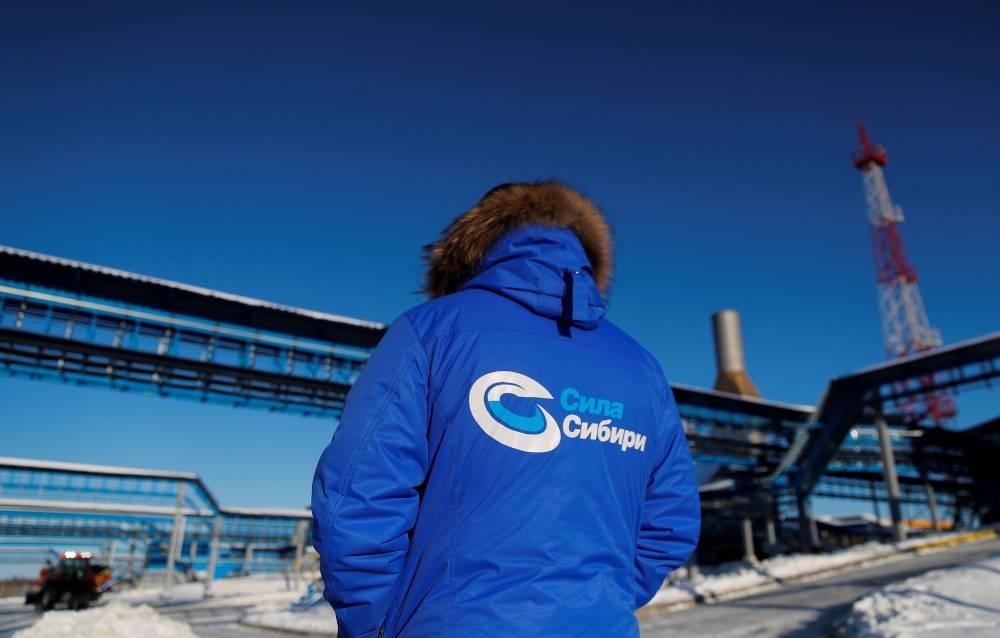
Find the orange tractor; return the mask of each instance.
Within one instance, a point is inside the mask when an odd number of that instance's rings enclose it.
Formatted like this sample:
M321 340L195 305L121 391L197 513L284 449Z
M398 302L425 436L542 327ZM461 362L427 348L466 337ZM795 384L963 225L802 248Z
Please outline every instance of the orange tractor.
M40 590L27 593L25 603L34 605L42 611L50 610L60 603L64 603L71 609L84 609L99 598L103 587L111 578L111 572L108 566L92 563L93 555L89 552L80 552L68 551L61 554L56 565L48 564L41 569L39 579Z

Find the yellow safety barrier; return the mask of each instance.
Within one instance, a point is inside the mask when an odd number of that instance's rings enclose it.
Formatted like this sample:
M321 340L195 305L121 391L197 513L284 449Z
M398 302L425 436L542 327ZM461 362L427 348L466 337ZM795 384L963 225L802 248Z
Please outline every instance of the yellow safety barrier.
M989 528L980 530L957 534L935 539L930 539L927 541L909 548L905 551L918 551L923 549L927 549L943 547L948 547L964 543L1000 537L996 528Z

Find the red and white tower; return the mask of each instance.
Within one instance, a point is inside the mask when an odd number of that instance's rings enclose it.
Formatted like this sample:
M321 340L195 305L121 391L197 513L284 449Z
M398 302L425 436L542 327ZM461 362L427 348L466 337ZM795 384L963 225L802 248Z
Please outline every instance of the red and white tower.
M891 202L882 169L888 163L885 149L869 140L864 124L859 124L860 150L851 156L855 167L861 172L870 224L883 333L888 358L896 358L918 353L938 346L942 343L939 331L931 327L918 286L918 274L906 256L899 227L903 219L902 210ZM941 424L955 416L956 410L953 397L928 389L922 402L912 401L900 406L909 415L921 420L928 416L935 424ZM924 380L924 386L933 386L933 377Z

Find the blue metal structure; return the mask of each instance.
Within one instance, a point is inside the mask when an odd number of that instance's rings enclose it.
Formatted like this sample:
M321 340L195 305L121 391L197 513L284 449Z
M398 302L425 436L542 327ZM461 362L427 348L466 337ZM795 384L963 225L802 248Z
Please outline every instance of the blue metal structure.
M385 330L385 325L300 309L0 246L0 374L337 419L347 392ZM953 392L988 383L1000 376L1000 334L993 335L884 364L832 380L817 408L737 396L674 383L673 387L699 473L707 518L770 520L809 516L803 504L812 495L886 500L882 450L873 428L880 419L888 425L901 492L893 497L903 502L923 502L929 484L952 510L976 507L976 497L947 441L937 437L935 447L920 444L928 430L905 420L895 407L928 391ZM193 475L132 470L118 477L109 469L26 468L23 463L0 470L0 540L10 547L49 538L145 543L145 556L163 556L164 543L173 530L174 501L179 484L192 486L185 496L185 539L195 541L194 562L202 569L206 544L212 537L211 521L223 520L220 536L238 562L250 548L257 557L285 557L298 515L221 508Z
M113 389L337 418L346 393L386 328L380 324L303 310L0 246L0 373L108 387Z
M15 550L21 560L32 558L38 562L59 549L90 549L125 572L163 568L175 521L180 520L184 530L177 548L179 567L183 570L207 571L214 543L217 557L211 577L219 577L233 571L268 571L287 567L309 541L309 510L230 508L220 505L197 475L183 472L172 472L0 457L0 545L5 550Z
M836 378L831 381L818 408L791 448L787 460L780 469L791 474L797 492L809 495L820 482L834 460L853 450L871 449L871 439L860 438L858 424L870 424L878 417L892 416L895 406L905 399L919 397L928 392L956 392L977 387L987 387L1000 376L1000 333L993 334L867 368L853 374ZM898 429L912 432L913 436L894 436L897 457L909 458L913 440L929 429L908 421L897 419ZM852 463L842 460L831 469L848 472ZM851 445L844 449L843 444L850 434Z
M817 408L789 405L674 385L674 390L700 476L705 522L703 534L719 536L704 545L724 543L726 539L740 536L734 529L736 521L770 530L765 546L778 546L781 520L790 521L804 537L786 540L808 548L819 543L808 504L811 496L856 499L888 504L895 525L902 526L901 503L926 508L933 519L946 512L954 524L968 524L1000 507L983 485L1000 485L1000 472L986 463L970 466L968 448L982 445L962 434L915 423L893 408L926 391L953 393L978 387L989 387L1000 375L1000 332L870 368L832 380ZM878 437L878 424L885 426L895 469L891 473L895 489L889 489L883 447ZM928 377L936 380L933 387L927 386Z

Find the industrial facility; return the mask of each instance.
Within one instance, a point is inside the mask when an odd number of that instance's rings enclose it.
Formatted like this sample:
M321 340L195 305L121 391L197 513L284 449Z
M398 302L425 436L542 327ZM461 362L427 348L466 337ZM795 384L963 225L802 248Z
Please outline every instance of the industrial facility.
M1000 518L999 420L957 429L955 394L995 384L1000 376L1000 332L945 346L931 325L919 293L917 272L905 255L900 228L902 214L890 199L883 171L888 156L860 127L861 150L852 158L862 177L875 254L877 284L888 361L831 379L816 406L794 405L762 398L747 368L738 312L725 309L712 316L719 376L712 390L673 383L700 483L705 526L697 560L708 563L794 551L812 551L835 541L838 529L812 515L813 497L866 500L888 512L891 526L868 521L860 536L903 538L910 533L973 526ZM336 420L347 393L386 329L382 324L289 307L9 247L0 247L0 374ZM36 557L40 563L56 546L89 547L120 573L206 574L207 583L227 575L280 570L296 574L311 540L309 510L249 509L219 503L197 474L0 457L0 554ZM927 514L925 527L903 519L903 504L919 505ZM167 596L173 577L163 579Z

